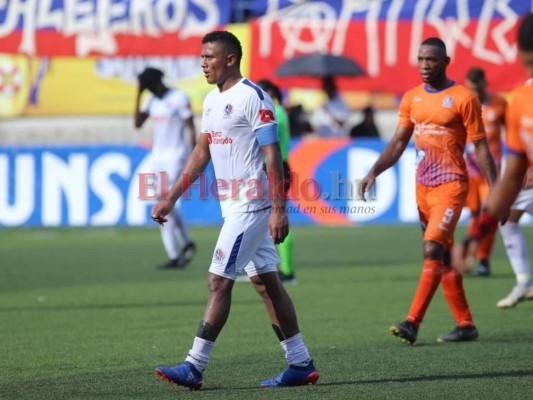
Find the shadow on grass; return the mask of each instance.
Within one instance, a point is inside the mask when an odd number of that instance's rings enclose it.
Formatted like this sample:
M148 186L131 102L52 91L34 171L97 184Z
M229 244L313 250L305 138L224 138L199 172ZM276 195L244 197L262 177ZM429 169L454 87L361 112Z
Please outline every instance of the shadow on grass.
M80 374L73 376L51 377L32 380L22 380L8 383L0 384L0 393L3 398L35 398L58 399L89 398L169 398L176 396L176 390L188 393L188 389L160 381L147 370L130 370L114 371L89 374ZM319 383L315 388L354 385L380 385L390 383L434 382L437 381L506 378L516 378L533 376L533 370L518 370L503 372L492 372L473 374L458 374L393 378L369 379ZM269 390L256 385L250 386L224 386L216 384L202 388L200 392L219 393L235 391L262 391ZM303 386L301 390L307 390Z
M433 382L437 381L460 380L481 379L504 378L508 377L510 378L529 377L533 376L533 370L518 370L520 371L494 372L474 374L458 374L444 375L424 376L414 377L392 378L373 379L332 382L318 382L317 387L341 386L348 385L367 385L393 383ZM246 391L257 390L264 391L269 389L256 386L224 387L216 385L217 386L205 387L201 389L203 392L208 391L231 390L237 390ZM281 388L282 390L291 389L288 387L286 388Z
M425 376L396 378L388 378L350 381L332 382L320 383L321 386L353 385L355 384L362 385L374 384L393 383L429 382L437 381L456 380L484 379L499 378L503 378L507 377L514 378L520 377L533 376L533 370L520 370L516 371L494 372L471 374L459 374L441 375Z
M437 381L458 380L483 379L502 378L510 377L509 378L529 377L533 376L533 370L518 370L520 371L497 372L493 372L474 374L457 374L445 375L423 376L415 377L393 378L359 380L332 382L319 382L317 387L332 386L355 385L367 385L393 383L431 382ZM202 389L202 391L214 391L223 389L226 390L265 390L265 388L255 386L253 387L210 387Z

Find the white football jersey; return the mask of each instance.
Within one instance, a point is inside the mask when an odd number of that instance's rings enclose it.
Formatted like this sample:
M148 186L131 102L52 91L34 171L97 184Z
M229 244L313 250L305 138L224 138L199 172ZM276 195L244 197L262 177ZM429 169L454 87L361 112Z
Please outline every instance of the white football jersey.
M208 135L209 148L217 180L218 194L220 201L223 217L233 212L251 212L269 207L271 203L268 188L268 178L263 168L264 160L264 154L256 138L255 131L260 128L270 125L275 125L274 106L271 97L248 80L244 78L236 84L222 93L218 88L211 91L204 99L201 132Z
M144 113L148 114L151 118L154 130L152 150L154 156L166 158L170 157L175 160L180 159L186 159L190 151L189 141L185 138L185 128L184 121L193 116L188 97L185 93L175 89L169 89L161 100L150 93L146 99L141 110Z

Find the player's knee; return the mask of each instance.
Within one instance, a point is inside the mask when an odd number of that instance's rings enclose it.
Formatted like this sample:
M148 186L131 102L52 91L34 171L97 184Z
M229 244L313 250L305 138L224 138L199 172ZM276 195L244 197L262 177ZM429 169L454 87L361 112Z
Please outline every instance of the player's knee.
M219 294L230 293L232 289L234 281L214 274L210 274L207 285L210 294Z
M429 241L424 241L424 258L426 259L443 260L444 254L444 249L443 245L437 242L431 241L427 240Z
M257 275L250 278L250 279L257 293L263 298L267 298L269 297L264 284L262 280Z

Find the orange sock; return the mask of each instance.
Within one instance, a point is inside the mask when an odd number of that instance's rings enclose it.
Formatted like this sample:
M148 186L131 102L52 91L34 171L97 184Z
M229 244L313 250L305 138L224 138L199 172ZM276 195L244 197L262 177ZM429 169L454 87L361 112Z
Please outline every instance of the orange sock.
M423 264L423 268L415 295L408 315L406 319L414 324L417 328L421 322L439 284L441 280L441 277L443 266L442 260L436 260L426 259Z
M494 231L485 236L480 242L478 248L477 254L478 260L489 260L492 250L496 234L496 231Z
M466 297L463 286L463 278L461 274L456 272L454 268L446 267L443 269L441 281L444 295L451 310L456 320L458 326L466 327L467 326L474 326L472 315L471 315Z
M471 235L472 237L475 231L476 233L478 221L478 215L474 216L471 216L469 220L467 231L467 235L470 237Z

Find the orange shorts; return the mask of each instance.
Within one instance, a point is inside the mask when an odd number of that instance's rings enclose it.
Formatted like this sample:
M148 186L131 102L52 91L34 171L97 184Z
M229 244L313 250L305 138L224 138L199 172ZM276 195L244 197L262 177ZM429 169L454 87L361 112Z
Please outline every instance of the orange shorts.
M423 231L423 241L433 241L442 244L445 249L449 249L453 244L454 231L466 199L468 191L468 182L460 181L453 181L435 187L431 187L420 185L416 185L416 193L419 215Z
M482 176L477 176L469 178L469 188L465 206L469 208L472 213L478 213L481 209L483 202L488 198L489 192L489 186L487 180Z

